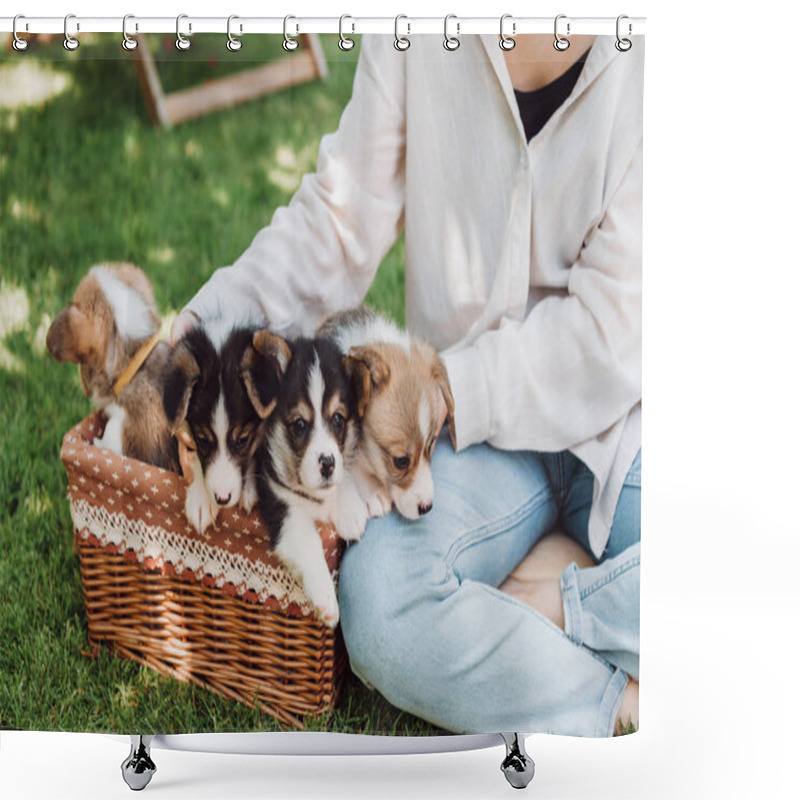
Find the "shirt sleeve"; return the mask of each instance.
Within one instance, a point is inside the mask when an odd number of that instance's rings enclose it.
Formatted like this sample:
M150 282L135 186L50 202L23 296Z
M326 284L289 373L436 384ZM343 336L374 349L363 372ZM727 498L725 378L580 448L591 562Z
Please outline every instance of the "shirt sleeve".
M600 436L641 400L642 204L642 145L641 140L599 224L589 234L581 252L570 271L566 295L549 297L535 304L523 321L505 319L498 329L483 333L469 346L443 355L455 401L455 425L459 450L483 440L501 448L559 451Z
M405 187L405 79L403 63L391 49L391 37L364 37L351 98L342 115L338 130L321 140L316 172L305 176L288 206L277 209L269 226L262 229L235 265L218 269L186 307L202 320L218 318L264 323L283 335L310 334L331 312L358 305L364 299L380 262L402 229Z

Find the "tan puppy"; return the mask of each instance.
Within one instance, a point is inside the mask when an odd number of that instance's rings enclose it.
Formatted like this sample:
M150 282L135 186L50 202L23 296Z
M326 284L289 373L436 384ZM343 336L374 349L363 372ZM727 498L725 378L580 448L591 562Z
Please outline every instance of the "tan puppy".
M178 470L177 450L162 405L163 376L170 349L166 343L158 342L159 322L150 281L140 269L130 264L103 264L92 268L79 284L69 306L59 313L49 329L46 341L47 348L58 361L78 363L82 388L95 407L102 410L107 419L103 435L95 444L121 454L164 468Z
M404 518L415 519L431 511L435 494L430 459L445 419L450 421L450 436L454 439L454 401L444 365L430 345L412 337L384 318L364 308L335 315L322 326L319 333L333 338L352 363L359 381L359 414L362 418L362 437L354 470L361 495L367 503L370 516L381 516L395 505Z

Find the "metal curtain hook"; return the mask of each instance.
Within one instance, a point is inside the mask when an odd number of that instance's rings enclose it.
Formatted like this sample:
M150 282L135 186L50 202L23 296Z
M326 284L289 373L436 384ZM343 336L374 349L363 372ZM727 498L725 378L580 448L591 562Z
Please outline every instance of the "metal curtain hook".
M500 38L499 47L505 51L510 51L515 47L516 43L514 39L510 36L506 36L504 32L504 24L506 19L512 18L512 14L503 14L500 20ZM512 22L512 34L516 34L516 24Z
M191 45L191 40L181 34L180 27L181 20L188 18L188 14L179 14L176 20L176 41L175 45L178 50L183 51L188 50ZM190 33L191 31L191 23L190 25Z
M68 31L69 20L77 18L75 14L69 14L65 16L64 27L64 38L63 47L69 51L74 51L79 47L79 43L78 39L70 35ZM76 26L76 32L79 31L79 23Z
M400 52L408 50L411 45L410 39L406 37L401 37L399 34L399 21L402 19L408 19L406 15L398 15L395 19L395 38L394 47ZM410 24L407 22L407 31L410 35Z
M130 19L135 19L134 15L128 14L123 17L122 29L123 39L121 45L126 51L134 51L138 46L138 41L127 34L127 21ZM138 25L136 27L138 31Z
M460 45L460 41L457 37L460 30L460 23L457 22L456 27L457 36L453 37L448 34L448 24L450 19L457 19L456 14L449 14L445 17L444 26L444 39L443 46L450 52L457 50Z
M24 15L19 14L14 17L12 29L13 35L13 40L12 45L14 49L20 52L24 52L29 46L29 41L20 37L17 32L17 24L19 19L25 19Z
M621 38L620 33L620 24L623 19L629 19L627 15L621 15L617 18L616 29L616 38L617 40L615 44L616 49L621 52L626 52L631 49L632 43L630 39L626 38ZM630 35L632 31L630 23L628 25L628 34Z
M239 39L233 36L231 29L231 25L232 21L240 18L234 14L228 17L227 30L227 37L228 35L227 48L232 52L238 52L243 46L243 42ZM242 29L240 25L240 33Z
M352 50L355 45L353 38L345 37L343 33L343 24L345 19L352 19L351 15L345 14L340 17L339 24L339 41L338 45L341 50L346 51ZM355 25L352 23L352 32L355 32Z
M288 33L288 24L289 20L293 20L297 18L291 15L287 15L284 19L283 31L284 37L283 48L287 51L291 52L295 50L299 47L299 43L297 39L289 36Z
M554 28L554 34L555 38L554 43L554 48L560 52L566 51L569 47L570 43L568 39L560 36L558 30L559 20L566 19L566 15L560 14L555 17ZM567 21L567 35L570 35L570 23Z

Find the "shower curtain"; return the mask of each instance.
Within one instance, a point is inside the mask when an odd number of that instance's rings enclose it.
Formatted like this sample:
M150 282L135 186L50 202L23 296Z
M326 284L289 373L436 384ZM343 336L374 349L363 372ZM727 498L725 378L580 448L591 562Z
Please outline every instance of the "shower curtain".
M305 730L408 736L515 731L606 737L638 728L641 435L641 275L643 36L626 50L614 36L573 37L568 48L503 44L497 35L404 38L307 36L290 52L281 36L236 36L235 24L227 43L219 36L152 35L121 49L119 34L81 34L72 50L58 37L31 36L26 51L5 47L0 62L0 374L3 383L0 520L0 729L160 733ZM207 531L196 531L183 517L187 477L128 459L95 443L108 418L86 395L76 365L57 363L47 348L50 328L92 266L118 263L137 264L151 281L165 342L176 318L255 323L288 340L311 335L330 314L365 304L437 351L454 403L447 423L419 447L403 439L381 453L390 486L402 486L417 461L431 459L432 505L408 518L395 508L369 519L361 541L344 544L330 527L322 530L328 566L337 585L342 623L332 630L271 552L260 513L225 508ZM408 397L425 378L422 362L414 364ZM395 405L386 425L403 416Z

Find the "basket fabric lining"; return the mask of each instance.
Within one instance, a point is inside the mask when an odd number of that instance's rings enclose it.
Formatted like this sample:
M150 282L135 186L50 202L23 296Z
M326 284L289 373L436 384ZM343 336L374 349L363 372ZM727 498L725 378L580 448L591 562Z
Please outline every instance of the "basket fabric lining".
M189 582L201 582L251 602L298 615L313 615L313 607L297 582L270 550L268 534L257 513L233 509L222 509L215 525L200 534L188 524L183 509L187 483L181 476L95 446L92 442L102 433L103 417L95 412L64 436L61 454L69 478L68 495L76 536L90 544L138 561L146 570L155 570ZM323 526L320 533L329 569L336 582L342 544L331 526Z

